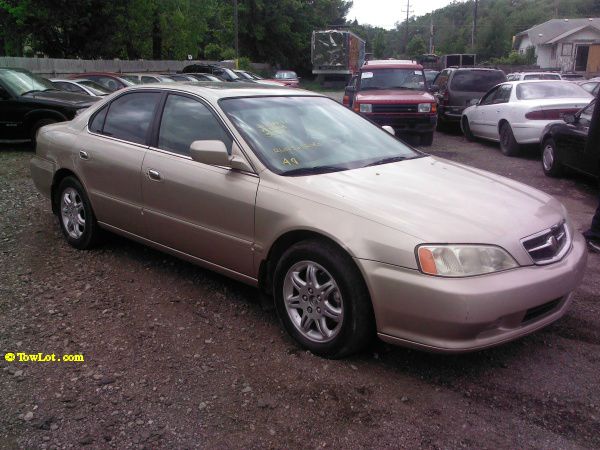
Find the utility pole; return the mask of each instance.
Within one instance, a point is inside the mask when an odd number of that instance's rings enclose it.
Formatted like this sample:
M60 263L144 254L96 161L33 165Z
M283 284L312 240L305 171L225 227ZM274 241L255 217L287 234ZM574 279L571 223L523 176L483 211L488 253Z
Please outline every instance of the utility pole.
M473 20L472 24L471 43L471 48L472 52L475 52L475 44L477 29L478 4L478 0L474 0Z
M239 51L238 32L238 0L233 0L234 10L234 18L235 40L235 47L236 69L237 67L239 55Z
M433 42L434 38L434 31L433 14L431 14L430 30L429 43L429 54L433 54L434 52L434 46Z
M410 16L413 12L410 7L410 0L407 0L406 13L406 23L405 21L406 33L404 51L406 52L409 40L409 22Z

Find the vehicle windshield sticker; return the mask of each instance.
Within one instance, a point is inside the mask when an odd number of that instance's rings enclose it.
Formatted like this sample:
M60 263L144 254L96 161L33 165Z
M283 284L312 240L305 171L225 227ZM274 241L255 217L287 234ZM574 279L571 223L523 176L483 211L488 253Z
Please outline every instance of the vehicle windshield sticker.
M284 166L285 165L299 165L299 163L297 159L295 158L290 158L289 160L285 158L282 161Z
M322 144L316 141L300 145L292 146L279 147L275 147L271 150L275 153L285 153L301 151L313 149L318 147Z
M415 70L414 73L416 75L421 75L421 72L417 70Z
M280 136L287 130L287 125L282 121L276 121L263 124L257 126L263 134L269 137L273 137Z
M373 77L373 72L362 72L361 75L361 79L368 79Z

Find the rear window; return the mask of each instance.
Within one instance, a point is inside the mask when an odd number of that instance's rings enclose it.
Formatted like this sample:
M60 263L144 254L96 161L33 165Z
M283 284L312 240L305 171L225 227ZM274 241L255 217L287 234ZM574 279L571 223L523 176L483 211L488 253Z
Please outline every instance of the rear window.
M504 73L500 71L466 70L457 70L454 74L450 87L453 91L474 92L486 92L494 86L506 80Z
M578 85L567 82L547 82L543 83L522 83L517 86L516 93L518 100L532 100L548 98L570 98L574 97L579 98L590 96L587 92Z

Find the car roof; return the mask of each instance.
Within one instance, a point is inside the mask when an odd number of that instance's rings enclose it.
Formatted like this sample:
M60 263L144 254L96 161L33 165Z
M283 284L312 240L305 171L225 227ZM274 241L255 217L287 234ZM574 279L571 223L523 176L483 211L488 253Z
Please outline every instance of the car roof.
M111 77L120 78L124 75L129 75L127 74L116 73L108 72L86 72L84 73L74 74L69 77L71 79L75 78L79 78L83 76L87 76L91 75L96 76L106 76Z
M406 69L417 69L422 70L423 68L421 65L414 61L410 60L371 60L366 62L362 67L361 70L370 69L387 69L391 68Z
M234 83L212 82L183 82L174 84L152 83L133 87L129 87L118 92L131 92L150 89L157 90L180 91L200 95L209 100L217 101L223 98L246 97L277 96L301 96L326 97L315 92L298 89L291 89L283 86L241 82Z

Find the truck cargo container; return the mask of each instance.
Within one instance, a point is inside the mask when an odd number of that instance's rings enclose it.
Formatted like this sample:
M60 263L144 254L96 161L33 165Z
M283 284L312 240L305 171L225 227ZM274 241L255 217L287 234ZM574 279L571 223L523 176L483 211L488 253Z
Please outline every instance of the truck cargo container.
M317 81L322 84L329 83L333 84L337 82L345 85L350 79L353 74L357 73L362 66L365 60L365 41L355 34L346 30L323 30L321 31L313 31L311 43L311 59L313 67L313 74L317 76Z

